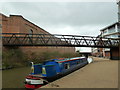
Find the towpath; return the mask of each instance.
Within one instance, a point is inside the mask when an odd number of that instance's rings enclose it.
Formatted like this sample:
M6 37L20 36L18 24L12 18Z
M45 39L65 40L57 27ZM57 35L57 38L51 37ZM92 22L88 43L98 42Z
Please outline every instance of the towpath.
M66 76L51 83L47 84L48 85L41 87L44 88L117 88L118 86L118 61L114 60L105 59L101 58L93 57L94 62L90 64L70 74Z

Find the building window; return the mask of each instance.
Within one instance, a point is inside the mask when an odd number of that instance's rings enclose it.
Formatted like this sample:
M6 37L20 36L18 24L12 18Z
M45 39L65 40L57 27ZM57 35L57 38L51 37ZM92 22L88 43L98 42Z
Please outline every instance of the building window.
M28 35L32 37L33 36L32 33L33 35L33 30L31 29L30 28L29 33L31 35Z
M118 35L111 35L111 38L118 38Z
M117 24L118 29L117 27L119 33L120 31L120 24Z
M100 52L99 48L98 51L99 52Z
M107 30L105 30L104 29L103 34L107 34Z
M33 30L31 28L29 31L29 34L33 34Z
M109 34L110 33L112 33L117 32L115 30L115 26L108 29Z
M120 38L120 35L118 35L118 38Z

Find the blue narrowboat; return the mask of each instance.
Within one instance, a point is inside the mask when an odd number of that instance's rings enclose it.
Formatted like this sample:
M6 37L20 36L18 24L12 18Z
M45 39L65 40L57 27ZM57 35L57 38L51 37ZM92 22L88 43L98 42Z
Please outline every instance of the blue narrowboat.
M41 64L33 64L33 61L32 64L31 71L32 71L26 78L25 82L25 86L26 88L35 89L40 87L48 83L49 82L53 81L66 75L86 65L91 62L88 61L88 58L84 57L75 57L73 58L66 58L54 59L46 61Z

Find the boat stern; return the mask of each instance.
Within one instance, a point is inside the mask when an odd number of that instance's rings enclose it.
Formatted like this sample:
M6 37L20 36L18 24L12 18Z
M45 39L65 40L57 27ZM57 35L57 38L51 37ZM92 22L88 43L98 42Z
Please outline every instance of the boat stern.
M44 85L45 85L45 82L44 77L40 77L39 75L36 76L32 75L28 75L30 76L27 76L24 83L25 83L25 88L30 89L35 89L39 88Z

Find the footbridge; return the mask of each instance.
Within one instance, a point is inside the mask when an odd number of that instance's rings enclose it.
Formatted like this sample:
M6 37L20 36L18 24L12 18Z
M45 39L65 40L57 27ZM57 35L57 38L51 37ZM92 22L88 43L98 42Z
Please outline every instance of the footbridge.
M97 37L86 36L72 35L67 35L51 34L35 34L19 33L2 33L3 46L60 46L75 47L90 47L105 48L112 48L119 47L120 43L120 39L105 38Z

